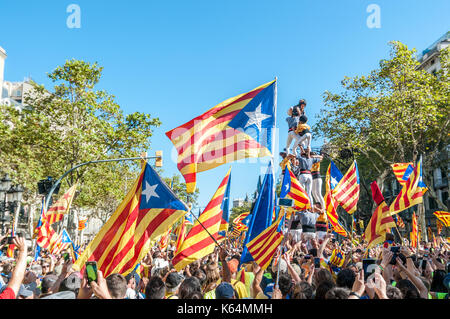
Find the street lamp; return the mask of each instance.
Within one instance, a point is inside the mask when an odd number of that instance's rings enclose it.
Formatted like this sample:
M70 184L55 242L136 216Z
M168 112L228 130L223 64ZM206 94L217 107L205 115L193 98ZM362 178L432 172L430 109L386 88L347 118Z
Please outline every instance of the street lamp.
M10 179L8 174L6 174L0 181L0 194L1 196L4 192L4 197L0 199L4 199L3 200L0 204L1 218L0 216L1 226L1 230L3 236L4 234L4 224L6 220L5 216L6 208L7 196L8 192L11 188L12 180Z

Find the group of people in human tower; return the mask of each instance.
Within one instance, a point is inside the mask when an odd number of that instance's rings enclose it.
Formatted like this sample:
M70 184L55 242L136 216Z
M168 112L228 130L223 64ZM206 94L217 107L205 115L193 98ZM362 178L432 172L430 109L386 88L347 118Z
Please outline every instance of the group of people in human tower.
M286 165L296 177L309 198L311 209L304 210L296 213L293 218L290 226L290 230L294 241L298 241L302 238L306 240L317 237L320 242L327 232L327 220L324 199L322 195L322 178L320 174L320 163L323 159L322 155L316 153L311 150L312 135L311 131L311 127L307 124L308 120L305 110L307 104L306 100L301 99L297 105L289 108L286 120L288 127L288 135L284 152L279 153L282 158L281 165L283 175Z

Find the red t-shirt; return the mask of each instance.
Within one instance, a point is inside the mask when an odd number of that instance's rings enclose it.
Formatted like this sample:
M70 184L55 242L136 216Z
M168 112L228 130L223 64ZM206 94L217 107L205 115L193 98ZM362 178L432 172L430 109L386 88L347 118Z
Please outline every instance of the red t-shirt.
M1 293L0 294L0 299L16 299L15 293L14 292L12 288L8 287Z

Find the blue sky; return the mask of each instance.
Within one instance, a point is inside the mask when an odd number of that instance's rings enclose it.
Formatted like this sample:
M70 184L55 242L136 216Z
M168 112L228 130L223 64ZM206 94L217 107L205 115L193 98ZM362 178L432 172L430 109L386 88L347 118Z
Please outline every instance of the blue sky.
M325 90L337 92L343 77L364 74L377 67L380 59L389 57L388 41L398 40L421 51L450 29L449 16L450 2L446 0L421 1L415 0L357 0L326 1L298 0L268 1L264 0L155 1L4 1L0 2L0 44L8 53L5 69L5 80L20 81L29 76L39 83L49 85L46 74L68 59L75 58L98 63L105 68L99 87L115 95L118 102L126 113L141 111L159 117L163 125L155 130L149 154L159 149L164 151L164 176L178 173L175 162L171 158L172 144L163 133L186 122L227 98L246 92L278 76L278 99L277 126L280 130L279 140L284 145L287 136L285 120L287 108L303 97L308 100L307 113L312 126L323 104L322 95ZM231 198L243 197L255 189L259 174L265 171L265 163L232 164ZM205 206L229 168L229 163L215 169L198 174L200 205ZM72 3L79 5L81 12L81 29L69 29L65 23L69 15L65 9ZM373 3L381 8L381 28L368 28L366 7ZM313 146L319 146L321 141L313 138Z

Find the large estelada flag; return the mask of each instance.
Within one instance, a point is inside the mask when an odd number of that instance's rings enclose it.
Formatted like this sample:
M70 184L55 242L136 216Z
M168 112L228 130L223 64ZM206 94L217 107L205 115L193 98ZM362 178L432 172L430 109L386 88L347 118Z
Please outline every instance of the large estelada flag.
M102 271L105 277L112 273L118 273L125 276L134 269L139 262L148 252L151 248L151 244L161 236L187 213L188 208L163 181L153 168L145 162L139 176L123 201L79 257L74 265L74 269L82 269L87 261L96 261L98 269Z
M221 236L219 234L222 217L222 205L225 198L226 190L230 181L231 167L224 178L210 201L203 212L199 215L198 220L195 221L193 226L185 238L178 251L172 260L172 264L177 271L179 271L189 264L213 252L217 241L218 241Z
M289 198L293 199L294 203L293 210L297 211L309 209L311 208L311 204L308 196L306 192L300 184L299 182L288 166L285 169L283 178L281 191L280 194L280 198ZM287 218L289 219L289 215Z
M356 161L354 161L348 170L343 176L338 183L333 189L332 194L336 202L342 206L349 214L353 214L357 208L357 203L359 198L360 186L359 176L358 169Z
M72 203L75 193L77 185L78 184L74 184L64 195L60 197L56 203L55 203L48 209L46 213L48 222L50 225L63 219L64 215L68 213Z
M203 114L176 128L166 132L167 137L173 142L178 154L177 166L185 180L188 194L194 192L196 185L196 174L236 160L252 157L258 157L271 156L274 133L276 112L276 81L271 81L252 90L229 99L215 106Z
M327 213L328 220L330 223L334 232L347 238L347 232L343 226L339 223L339 217L337 213L337 209L338 205L333 196L332 197L332 192L338 183L342 178L342 174L336 166L332 160L326 172L326 183L325 181L326 189L326 193L324 199L325 205L325 209Z
M395 222L393 218L389 213L389 208L386 203L384 198L375 180L374 182L371 183L372 197L377 205L376 209L375 209L363 235L368 244L369 249L385 241L386 235L389 229L396 226Z
M445 227L450 227L450 214L449 212L441 211L437 211L433 213L437 218L437 219L441 221Z
M256 237L252 240L246 244L249 252L253 258L256 263L264 270L267 268L276 252L284 237L281 231L281 228L283 223L284 215L280 213L278 217L274 223L262 232Z
M415 205L423 202L423 193L424 185L422 181L422 158L420 158L419 162L413 170L405 184L403 186L400 192L390 206L390 214L394 215Z

